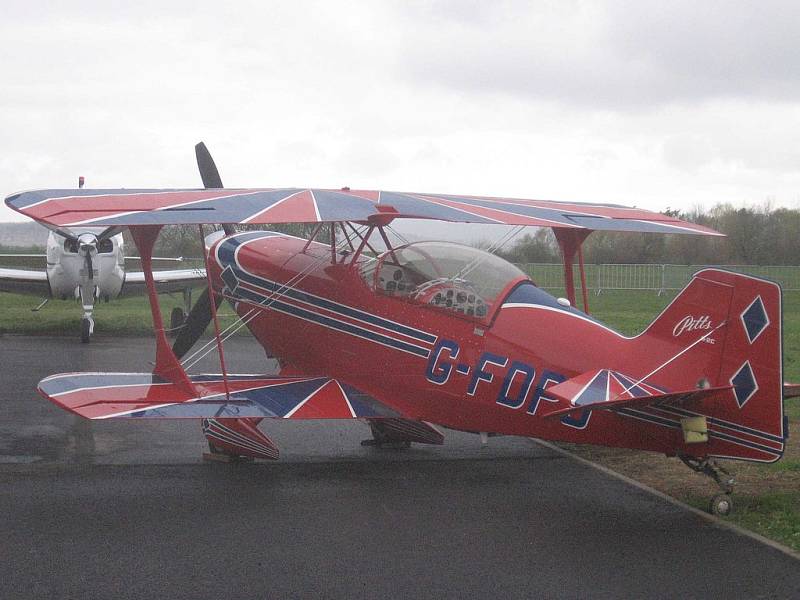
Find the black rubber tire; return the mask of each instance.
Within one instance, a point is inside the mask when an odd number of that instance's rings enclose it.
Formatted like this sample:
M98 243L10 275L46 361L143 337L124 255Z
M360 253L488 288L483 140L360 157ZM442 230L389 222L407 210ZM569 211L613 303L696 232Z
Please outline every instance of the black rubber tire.
M81 318L81 343L89 343L91 335L90 321L85 318Z
M731 496L728 494L718 494L711 498L709 509L710 513L719 516L727 516L733 511L733 502Z

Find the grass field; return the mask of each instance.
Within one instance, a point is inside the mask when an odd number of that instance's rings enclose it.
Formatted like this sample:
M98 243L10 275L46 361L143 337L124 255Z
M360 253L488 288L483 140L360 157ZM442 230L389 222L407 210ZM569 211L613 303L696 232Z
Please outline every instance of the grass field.
M794 399L786 402L786 410L790 420L790 433L785 458L771 466L736 462L727 464L736 474L737 482L735 497L736 508L730 520L800 550L800 400ZM586 458L600 463L705 510L709 497L717 492L717 488L709 479L691 472L676 459L645 453L586 446L568 446L572 450ZM0 294L0 335L9 333L71 335L78 338L80 310L75 301L52 301L37 314L30 311L38 302L32 297ZM650 291L630 292L609 291L589 298L592 313L606 323L629 335L639 332L668 304L672 296L659 296ZM98 305L96 309L96 335L153 335L147 299L131 298ZM789 292L784 295L784 346L785 380L800 381L800 292ZM162 311L167 316L173 306L182 306L182 297L162 296ZM223 324L233 321L230 309L222 308Z
M39 302L35 297L0 293L0 334L11 333L34 335L80 335L80 318L82 313L79 303L75 301L52 300L38 312L30 312ZM133 297L113 301L108 303L99 303L94 307L95 335L103 336L114 335L152 335L152 323L148 300L143 297ZM173 307L183 307L182 294L169 295L165 294L160 296L162 314L166 323ZM224 304L219 313L224 325L233 321L233 312Z

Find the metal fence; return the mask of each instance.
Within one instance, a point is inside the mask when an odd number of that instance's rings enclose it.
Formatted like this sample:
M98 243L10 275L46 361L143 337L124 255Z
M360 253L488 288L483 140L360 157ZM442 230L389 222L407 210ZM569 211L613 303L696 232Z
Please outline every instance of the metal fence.
M630 264L586 264L585 271L588 288L598 294L605 290L653 290L659 294L682 289L689 281L694 273L711 265ZM779 283L785 291L800 291L800 266L725 265L720 268L770 279ZM563 266L560 264L540 263L525 263L516 265L532 278L541 288L564 289ZM575 281L579 281L579 273L576 265L574 271Z

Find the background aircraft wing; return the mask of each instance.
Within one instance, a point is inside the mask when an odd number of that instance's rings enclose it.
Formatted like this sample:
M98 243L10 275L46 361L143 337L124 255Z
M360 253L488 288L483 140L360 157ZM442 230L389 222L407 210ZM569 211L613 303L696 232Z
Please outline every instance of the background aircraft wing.
M207 282L205 269L192 268L186 269L153 271L156 287L159 293L178 292L188 288L204 286ZM146 294L144 271L126 271L125 278L120 297Z
M46 271L40 271L20 269L0 268L0 292L4 292L26 294L30 294L42 296L50 296L50 287L48 281Z
M248 224L307 223L340 221L379 221L388 217L420 218L456 222L519 225L576 229L722 235L708 228L659 213L616 205L473 196L357 190L335 190L295 188L265 189L162 189L42 190L17 193L6 198L6 204L14 210L55 227L82 226L128 226L207 223Z

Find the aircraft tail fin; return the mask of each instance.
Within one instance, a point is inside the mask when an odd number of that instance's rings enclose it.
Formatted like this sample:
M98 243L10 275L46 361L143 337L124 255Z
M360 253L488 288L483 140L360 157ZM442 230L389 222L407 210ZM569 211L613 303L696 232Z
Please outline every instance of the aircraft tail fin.
M730 391L721 393L698 405L671 406L659 411L661 415L674 421L699 416L705 416L709 429L709 442L703 452L717 456L771 462L780 458L783 452L786 428L783 411L782 298L780 285L768 280L717 269L706 269L697 273L689 284L639 338L642 345L634 350L642 354L651 349L664 358L644 378L667 390L730 387Z
M712 456L767 462L772 462L782 457L787 429L783 412L781 286L771 281L717 269L706 269L697 273L688 285L642 334L632 339L620 369L604 369L582 374L547 390L562 402L548 416L565 416L584 410L608 409L626 417L675 430L675 452L697 457ZM701 421L708 432L707 440L688 442L685 428L688 420Z

